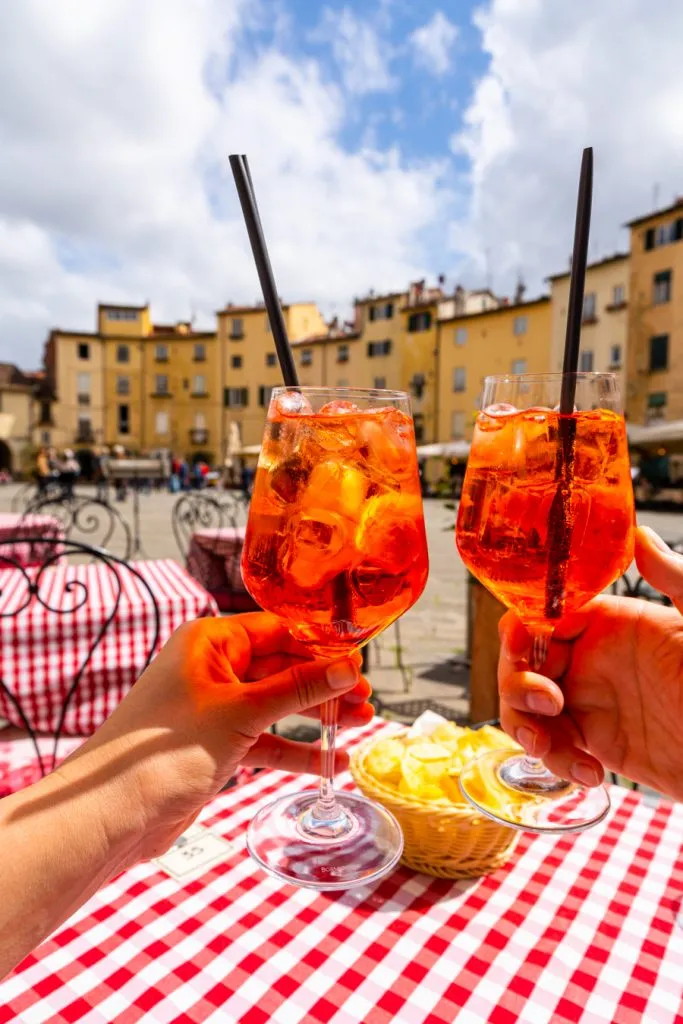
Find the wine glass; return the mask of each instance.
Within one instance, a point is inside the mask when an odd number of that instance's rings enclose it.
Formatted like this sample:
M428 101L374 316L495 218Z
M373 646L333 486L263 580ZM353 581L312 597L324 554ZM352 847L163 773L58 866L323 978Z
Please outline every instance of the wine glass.
M273 390L254 486L242 558L244 584L261 607L282 617L291 635L318 657L341 658L363 646L415 603L424 588L429 571L413 423L407 394L393 391L299 387ZM321 709L322 767L319 793L309 791L280 797L257 814L248 828L247 849L266 871L286 881L314 889L340 889L376 881L393 868L401 856L403 840L397 821L386 809L357 794L334 792L333 771L338 700L331 700Z
M554 628L562 617L580 608L624 573L633 559L635 514L626 433L616 377L612 374L577 373L575 411L570 415L559 414L562 374L495 376L485 378L481 411L477 417L457 520L456 542L465 566L504 604L515 611L534 639L530 668L542 669ZM585 788L553 775L538 758L495 750L468 764L459 781L465 797L487 816L516 828L540 832L577 832L601 821L611 806L606 788Z

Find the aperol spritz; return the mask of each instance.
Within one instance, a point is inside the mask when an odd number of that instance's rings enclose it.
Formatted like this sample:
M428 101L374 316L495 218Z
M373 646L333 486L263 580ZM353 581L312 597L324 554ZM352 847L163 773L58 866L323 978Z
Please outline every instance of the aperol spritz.
M407 395L399 392L304 388L273 391L254 487L241 567L246 587L261 607L280 615L295 638L320 657L343 657L368 642L415 603L427 582L428 560L413 426ZM285 879L314 888L344 888L380 877L395 864L401 851L402 836L392 815L363 798L346 793L336 797L331 786L337 701L331 701L323 711L321 796L309 793L281 799L259 814L250 827L248 841L251 852L267 870Z
M563 416L557 409L563 375L486 377L481 411L477 417L458 516L455 540L466 567L503 603L516 611L534 639L533 667L542 668L550 638L559 620L604 590L626 571L633 558L635 516L626 433L616 379L613 374L576 374L575 412ZM536 759L493 754L487 755L460 778L463 790L470 799L476 789L476 803L484 812L480 774L489 775L492 791L503 783L509 789L507 810L501 815L499 798L492 815L516 826L544 831L579 830L600 819L610 806L605 790L582 789L554 776Z

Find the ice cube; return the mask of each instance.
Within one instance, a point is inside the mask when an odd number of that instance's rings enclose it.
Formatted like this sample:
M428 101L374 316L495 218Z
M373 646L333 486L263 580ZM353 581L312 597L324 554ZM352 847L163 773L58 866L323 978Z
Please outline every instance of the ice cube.
M613 424L596 421L584 423L579 420L574 449L574 476L586 482L597 481L603 476L607 469L614 436Z
M310 403L306 397L301 392L293 391L286 391L277 397L274 403L276 416L288 417L305 416L312 415L313 411Z
M371 498L366 504L356 537L356 544L363 561L396 574L404 572L415 560L425 545L425 538L420 495L408 495L394 492Z
M274 467L270 475L270 488L280 500L287 504L291 504L297 501L298 497L302 494L310 476L312 465L311 461L294 456L292 456Z
M346 417L326 420L319 417L310 422L316 424L310 432L310 442L313 447L319 446L323 453L337 453L351 450L357 446L356 420Z
M350 565L354 555L352 541L353 531L348 521L324 508L312 508L292 518L288 527L282 558L283 575L299 587L317 587L331 579Z
M320 408L319 415L332 416L340 416L359 412L359 407L350 401L338 399L327 403Z
M341 515L355 522L359 519L367 488L367 479L359 469L339 461L327 460L317 464L311 472L306 490L300 499L303 508L313 507L326 509Z
M408 586L406 578L384 568L363 563L354 570L351 577L353 585L364 604L374 606L384 605L394 600L404 588Z
M380 475L385 472L398 476L414 475L416 471L415 442L412 422L409 416L394 408L376 410L360 419L358 427L358 443L360 454L370 465L375 467L380 471Z
M515 423L515 433L513 449L513 464L519 474L536 478L539 474L554 475L557 461L557 434L556 423L557 417L539 407L524 411Z

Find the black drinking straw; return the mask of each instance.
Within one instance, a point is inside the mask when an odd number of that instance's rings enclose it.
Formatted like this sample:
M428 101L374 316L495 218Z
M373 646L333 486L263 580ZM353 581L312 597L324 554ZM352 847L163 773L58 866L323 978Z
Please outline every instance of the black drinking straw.
M583 150L580 176L570 280L570 286L560 403L558 448L556 464L557 488L550 511L548 529L549 544L545 610L546 618L559 619L564 611L565 584L571 545L571 485L573 470L576 421L573 415L574 409L586 271L592 195L593 157L592 146Z
M288 387L299 387L299 381L288 337L272 269L266 245L246 158L233 153L229 158L259 278L280 365L284 383Z

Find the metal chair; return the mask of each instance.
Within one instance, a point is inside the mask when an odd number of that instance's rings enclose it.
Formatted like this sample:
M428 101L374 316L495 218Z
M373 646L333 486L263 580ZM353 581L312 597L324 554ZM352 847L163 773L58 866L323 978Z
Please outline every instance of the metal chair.
M199 491L190 491L180 496L173 506L171 521L172 529L178 548L183 559L187 558L192 534L199 529L223 529L231 527L235 528L247 522L237 500L231 497L222 501L212 495Z
M87 603L89 595L87 584L81 580L71 580L66 583L61 593L54 594L54 581L48 571L63 560L72 558L77 563L98 563L106 572L106 581L112 604L107 616L88 648L85 656L77 668L63 700L53 738L51 764L47 767L38 742L38 735L22 702L0 675L0 689L30 737L42 776L54 767L67 713L91 660L116 618L126 586L133 577L149 598L153 611L154 626L147 638L146 656L140 672L148 667L159 640L160 630L160 616L158 604L151 588L135 567L113 554L96 547L69 539L41 538L40 544L46 552L40 565L27 568L12 554L12 546L26 544L25 538L20 533L0 541L0 557L3 567L0 571L0 598L5 587L11 582L13 596L17 594L17 587L24 589L11 612L0 611L0 621L16 617L32 605L38 605L59 616L76 616ZM22 576L17 582L16 572Z
M86 495L78 494L68 496L62 494L54 497L39 495L29 500L24 509L23 516L42 515L56 519L60 523L64 538L84 544L92 544L98 549L103 549L108 552L114 551L121 560L128 561L132 555L133 539L130 526L118 510L107 502ZM17 529L21 532L21 523Z

